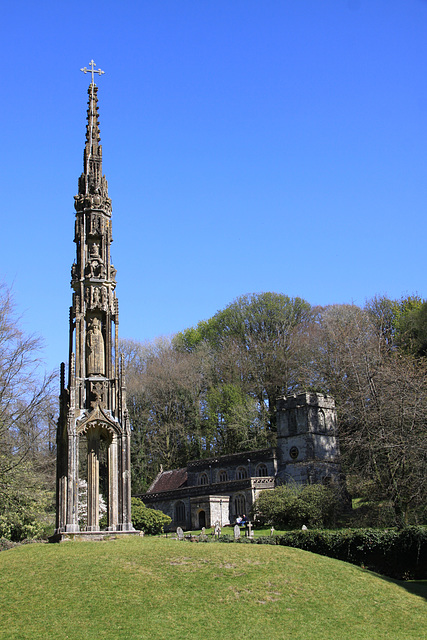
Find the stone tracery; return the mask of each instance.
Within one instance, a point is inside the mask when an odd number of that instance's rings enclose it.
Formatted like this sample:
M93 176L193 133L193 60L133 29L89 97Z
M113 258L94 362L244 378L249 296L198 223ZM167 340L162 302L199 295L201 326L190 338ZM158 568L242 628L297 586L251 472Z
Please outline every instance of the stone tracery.
M115 293L116 270L110 261L111 229L111 201L108 196L107 182L102 173L102 151L99 132L97 87L92 81L88 90L89 97L83 172L80 176L78 194L75 198L76 221L75 226L76 259L71 269L73 301L70 311L70 336L68 385L65 387L65 364L61 365L60 415L57 433L57 509L56 536L81 531L78 520L79 438L87 438L88 513L86 530L91 532L99 530L98 500L99 494L99 455L100 441L105 439L108 449L108 531L132 531L130 499L130 428L126 406L125 385L117 357L118 349L118 303Z

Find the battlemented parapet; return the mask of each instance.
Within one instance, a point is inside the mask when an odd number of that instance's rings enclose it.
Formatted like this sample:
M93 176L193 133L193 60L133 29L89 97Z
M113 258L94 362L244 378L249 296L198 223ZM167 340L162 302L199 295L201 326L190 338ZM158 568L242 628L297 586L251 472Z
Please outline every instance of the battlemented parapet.
M294 481L298 484L317 483L321 482L325 484L339 481L341 473L335 402L333 397L317 393L306 392L301 394L277 399L277 450L279 462L279 471L278 476L281 482L287 483Z

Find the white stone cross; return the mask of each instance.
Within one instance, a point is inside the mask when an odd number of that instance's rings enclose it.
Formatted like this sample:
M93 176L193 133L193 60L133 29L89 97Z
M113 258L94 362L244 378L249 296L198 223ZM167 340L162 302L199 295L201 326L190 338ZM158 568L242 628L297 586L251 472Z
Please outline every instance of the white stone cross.
M85 67L81 69L80 70L86 74L86 73L90 72L92 76L92 84L94 84L94 74L97 73L101 76L101 75L105 73L104 71L99 68L98 69L94 69L94 64L96 67L96 63L92 59L90 63L89 64L91 68L89 69Z

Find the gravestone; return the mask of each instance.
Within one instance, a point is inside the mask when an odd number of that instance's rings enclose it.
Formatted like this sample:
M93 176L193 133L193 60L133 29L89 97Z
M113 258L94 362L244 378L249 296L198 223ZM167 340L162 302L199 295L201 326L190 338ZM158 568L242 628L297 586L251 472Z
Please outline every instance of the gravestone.
M177 527L176 534L177 532L178 540L184 540L184 533L182 528L181 527Z
M221 534L221 528L219 524L220 523L216 523L214 533L215 531L215 536L219 538Z
M239 525L237 523L234 527L234 538L235 540L239 539L241 534Z
M274 530L275 532L273 525L270 530L270 535L273 536L274 534Z
M251 522L248 522L247 527L247 537L249 538L253 538L253 535L252 526Z
M204 536L206 535L205 531L205 527L202 527L201 531L201 535Z

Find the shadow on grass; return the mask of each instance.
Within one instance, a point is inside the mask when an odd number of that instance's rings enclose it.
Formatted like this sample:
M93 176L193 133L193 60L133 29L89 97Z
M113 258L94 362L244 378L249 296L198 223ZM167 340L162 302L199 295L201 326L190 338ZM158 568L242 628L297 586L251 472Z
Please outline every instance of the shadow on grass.
M421 580L417 581L393 581L405 589L409 592L415 595L422 597L427 600L427 580Z
M388 577L372 571L379 578L383 580L397 585L412 594L423 598L427 601L427 580L399 580Z

